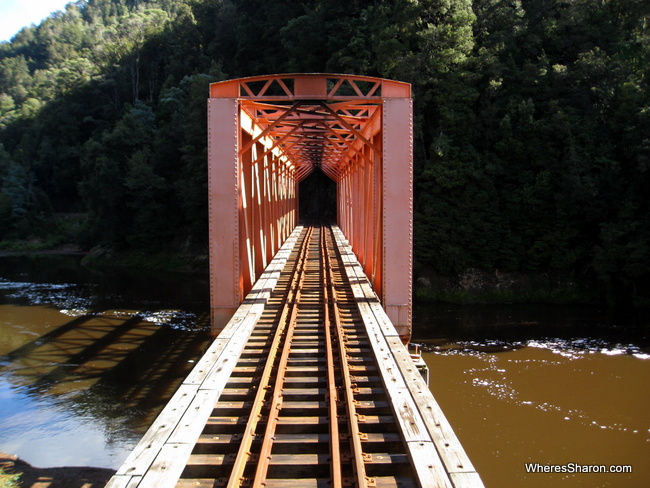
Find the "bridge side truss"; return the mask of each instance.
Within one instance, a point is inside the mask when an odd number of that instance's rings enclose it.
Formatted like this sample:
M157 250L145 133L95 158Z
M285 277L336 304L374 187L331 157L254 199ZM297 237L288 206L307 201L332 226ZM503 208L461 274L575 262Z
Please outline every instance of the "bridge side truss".
M320 170L337 183L337 219L389 316L405 343L410 339L412 297L412 103L409 84L376 78L325 74L295 74L245 78L212 84L208 107L208 122L211 300L213 333L219 333L298 222L299 183L313 171Z

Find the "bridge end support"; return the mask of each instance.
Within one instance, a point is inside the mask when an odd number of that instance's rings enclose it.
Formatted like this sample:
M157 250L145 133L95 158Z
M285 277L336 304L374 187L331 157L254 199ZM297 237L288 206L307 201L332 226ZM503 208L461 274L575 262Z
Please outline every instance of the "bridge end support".
M217 337L225 327L237 310L237 308L211 308L211 334L213 338Z
M387 304L383 306L387 315L395 327L404 345L406 345L410 342L412 333L411 320L411 305L409 304L395 305Z
M383 211L383 260L381 297L384 308L404 344L410 342L411 334L413 239L413 108L412 98L395 98L383 100L383 165L382 183Z

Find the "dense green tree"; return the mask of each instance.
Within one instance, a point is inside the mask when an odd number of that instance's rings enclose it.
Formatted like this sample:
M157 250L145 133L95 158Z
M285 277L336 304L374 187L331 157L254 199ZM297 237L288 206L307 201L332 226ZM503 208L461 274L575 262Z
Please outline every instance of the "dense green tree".
M648 173L650 162L650 6L645 0L574 0L563 2L544 0L352 0L345 3L316 0L87 0L72 3L39 25L23 29L10 42L0 43L0 226L17 239L46 229L50 211L88 213L83 244L150 250L167 246L206 245L207 235L205 98L210 81L277 72L343 72L399 79L413 84L415 108L415 243L417 272L455 275L467 269L523 271L531 274L558 273L599 283L613 301L647 294L650 275Z

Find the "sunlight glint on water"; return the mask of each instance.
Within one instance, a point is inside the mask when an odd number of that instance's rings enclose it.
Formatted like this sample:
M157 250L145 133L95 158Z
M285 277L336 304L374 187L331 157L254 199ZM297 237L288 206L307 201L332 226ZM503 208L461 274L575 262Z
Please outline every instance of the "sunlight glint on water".
M556 348L552 343L536 342L528 346L497 353L484 352L426 353L425 358L431 370L431 389L441 405L487 487L630 487L647 487L650 480L650 468L647 461L650 457L650 361L630 354L609 354L598 351L565 350ZM525 463L565 465L569 463L607 465L618 464L633 465L633 474L593 473L526 473Z

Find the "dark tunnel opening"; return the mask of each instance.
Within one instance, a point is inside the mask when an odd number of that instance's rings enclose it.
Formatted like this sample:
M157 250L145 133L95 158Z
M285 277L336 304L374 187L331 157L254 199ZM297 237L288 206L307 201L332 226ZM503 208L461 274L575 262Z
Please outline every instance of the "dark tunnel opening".
M320 169L316 169L309 176L299 183L299 219L301 224L313 224L318 223L329 224L333 224L337 222L337 190L336 183L326 175Z

